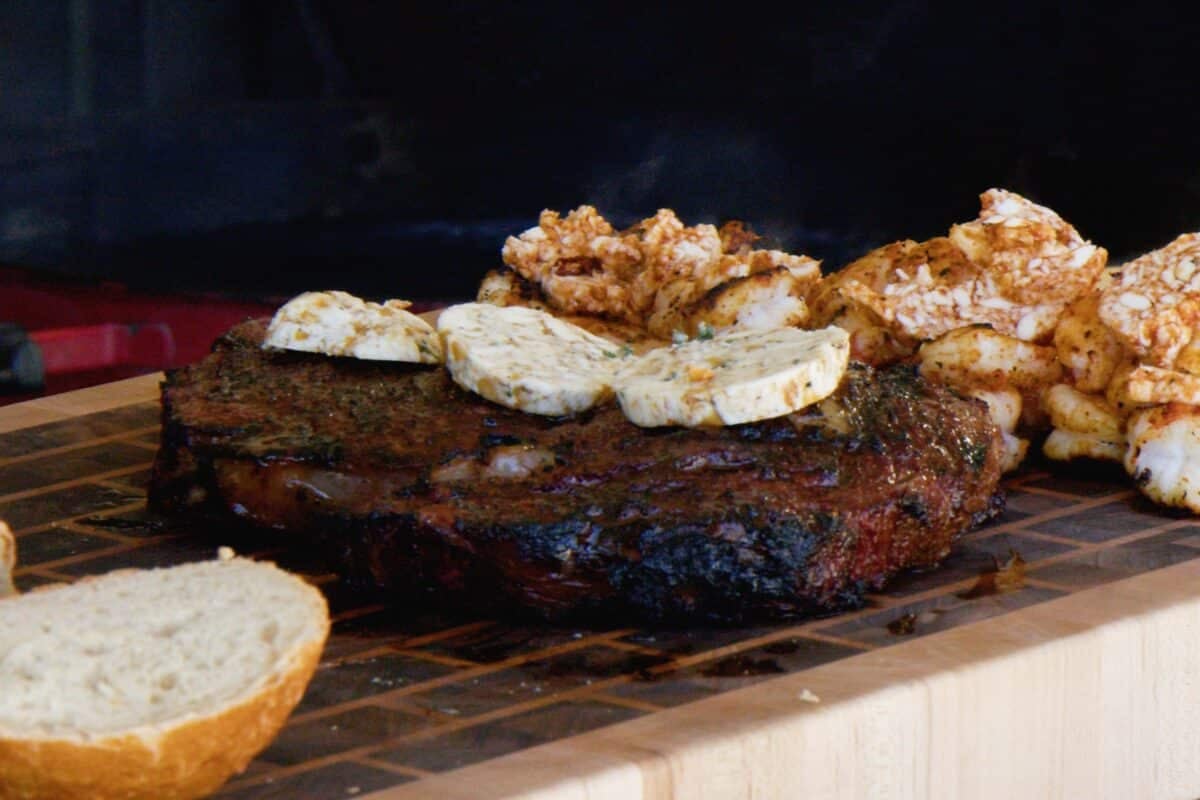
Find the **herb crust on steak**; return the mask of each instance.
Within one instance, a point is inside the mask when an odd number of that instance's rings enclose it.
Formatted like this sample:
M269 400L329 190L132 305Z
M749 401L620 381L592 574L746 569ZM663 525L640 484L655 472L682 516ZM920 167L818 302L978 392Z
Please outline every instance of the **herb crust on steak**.
M543 418L503 408L456 387L441 367L393 364L262 350L265 319L240 324L220 339L205 360L169 373L162 387L162 437L151 480L149 502L157 511L239 518L286 535L288 543L321 549L347 579L397 596L432 590L439 597L480 599L489 613L506 603L554 618L584 615L612 620L727 621L788 618L845 609L904 569L936 566L949 552L957 536L999 512L1001 438L983 403L921 378L911 366L877 369L852 363L835 395L804 411L782 418L721 428L638 428L613 403L571 417Z

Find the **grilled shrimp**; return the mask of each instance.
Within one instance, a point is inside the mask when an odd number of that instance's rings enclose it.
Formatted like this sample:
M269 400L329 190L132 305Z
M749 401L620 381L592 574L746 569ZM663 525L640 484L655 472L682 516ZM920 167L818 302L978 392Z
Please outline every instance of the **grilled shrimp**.
M840 324L841 317L851 319L865 347L880 346L881 353L866 352L867 360L879 364L896 355L891 346L935 339L965 326L986 324L997 332L1026 342L1047 343L1068 304L1088 294L1105 270L1107 251L1086 241L1056 213L1013 193L993 188L981 195L981 212L976 220L951 227L949 235L920 242L905 239L876 249L826 279L811 299L815 324Z
M918 356L922 373L938 378L964 391L1013 387L1025 394L1035 392L1058 381L1062 373L1053 348L1029 343L978 325L957 329L921 346Z
M1100 319L1098 311L1100 297L1098 293L1091 293L1069 305L1060 320L1054 334L1054 344L1058 358L1064 367L1070 380L1077 389L1086 392L1103 391L1112 378L1124 355L1123 345L1114 332ZM1101 283L1109 283L1106 274Z
M971 326L957 329L921 346L917 356L922 374L946 382L960 391L968 394L978 390L1016 389L1022 395L1022 416L1020 428L1039 432L1048 424L1040 404L1040 395L1044 388L1060 380L1063 371L1056 358L1054 348L1029 343L983 326Z
M951 227L949 237L973 262L984 267L993 278L1002 296L1014 303L1027 306L1046 305L1057 306L1060 313L1064 306L1091 290L1106 264L1107 252L1082 238L1076 230L1056 213L1015 193L991 188L981 195L981 210L977 220ZM1020 338L1032 340L1042 339L1040 335L1027 336L1019 334Z
M766 249L752 249L758 237L736 221L718 228L707 223L688 227L668 208L619 233L592 206L580 206L563 217L552 211L542 211L538 226L506 240L501 256L513 273L489 273L478 292L478 300L499 305L539 305L565 316L591 316L645 327L651 335L668 339L676 330L693 335L702 325L714 328L803 326L809 319L806 297L821 278L820 262L807 256Z
M1051 423L1055 428L1080 433L1096 434L1116 440L1123 439L1124 426L1119 413L1102 395L1085 393L1067 384L1054 384L1042 396L1042 407L1047 411Z
M851 358L878 366L904 359L915 352L920 336L899 325L882 300L888 285L906 280L931 260L929 246L908 239L875 249L820 281L809 294L810 325L821 326L835 324L851 333Z
M1124 395L1130 404L1154 404L1177 403L1200 405L1200 376L1184 372L1145 365L1137 365L1125 376Z
M1085 393L1067 384L1055 384L1042 395L1042 405L1054 427L1042 445L1043 453L1052 460L1067 461L1079 458L1088 458L1122 463L1126 448L1124 425L1119 412L1102 395Z
M550 310L537 286L524 278L518 273L510 269L489 271L481 282L476 295L476 301L501 306L523 306L546 311Z
M1053 429L1042 443L1042 451L1047 458L1058 461L1069 461L1077 459L1088 459L1118 463L1123 463L1127 448L1124 438L1111 439L1099 434L1077 432L1064 429Z
M699 297L679 307L671 295L673 286L664 287L656 299L656 308L646 326L652 334L668 338L675 329L694 337L705 325L712 330L732 328L765 329L806 325L809 319L809 310L805 300L808 285L785 266L750 274L725 281ZM666 301L662 310L657 307L662 300Z
M540 214L538 226L506 240L501 252L503 262L527 280L537 284L551 307L563 313L601 315L636 321L645 307L636 303L630 280L642 270L642 252L634 235L618 233L593 207L584 205L573 210L564 219L556 212L545 210Z
M1193 345L1194 332L1200 329L1200 232L1180 235L1170 243L1123 265L1119 277L1101 293L1098 311L1100 318L1114 331L1141 362L1157 367L1191 369L1196 366L1199 345ZM1185 353L1182 365L1176 362Z
M907 358L915 352L918 343L916 339L887 324L871 309L847 297L836 284L823 282L810 296L809 304L810 316L809 327L819 327L832 324L846 330L850 337L851 359L876 366L884 366Z
M1019 391L1012 387L991 390L979 389L971 391L970 395L985 402L988 406L989 416L1001 431L1004 450L1001 460L1001 470L1006 473L1014 470L1023 462L1030 443L1028 439L1016 435L1016 430L1022 418L1023 399Z
M1004 387L997 389L976 389L969 392L970 396L984 401L988 406L990 416L1003 433L1014 433L1021 420L1023 400L1021 393L1013 387Z
M1167 404L1136 411L1129 420L1127 433L1129 446L1124 458L1124 466L1144 495L1155 501L1170 506L1185 508L1195 513L1200 513L1200 408L1179 404Z
M722 258L723 244L718 230L714 225L704 224L688 227L669 209L660 209L655 216L642 221L635 229L642 258L642 269L634 276L631 287L632 299L638 309L648 310L655 304L656 296L662 288L671 284L688 286L694 294L686 298L687 303L711 283L719 283L725 277L712 274Z

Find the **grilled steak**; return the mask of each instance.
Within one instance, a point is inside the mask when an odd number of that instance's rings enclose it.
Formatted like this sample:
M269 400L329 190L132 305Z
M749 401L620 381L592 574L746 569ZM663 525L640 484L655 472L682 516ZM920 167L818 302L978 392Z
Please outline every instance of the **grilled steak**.
M346 578L391 592L438 589L459 597L485 598L490 613L502 600L555 618L574 613L657 620L738 620L791 617L844 609L902 569L933 566L947 555L956 536L999 511L1000 439L982 404L922 379L906 366L881 371L853 364L835 395L802 415L717 429L641 429L628 422L614 404L569 418L547 419L505 409L457 388L442 369L262 351L263 320L230 330L203 361L169 374L162 391L162 437L150 489L151 506L162 511L234 515L328 552Z

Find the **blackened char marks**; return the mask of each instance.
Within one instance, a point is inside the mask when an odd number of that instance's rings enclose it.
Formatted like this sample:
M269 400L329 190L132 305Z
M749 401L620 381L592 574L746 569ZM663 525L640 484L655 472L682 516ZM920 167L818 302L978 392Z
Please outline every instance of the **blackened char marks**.
M1000 440L982 404L927 382L905 366L880 371L854 364L835 396L793 417L711 430L638 429L612 405L570 418L546 419L499 407L455 387L442 369L266 352L259 347L264 324L257 320L230 331L204 361L170 374L163 387L163 436L151 483L151 504L169 512L236 516L326 550L347 577L393 593L431 589L556 616L587 614L657 620L734 620L793 617L845 608L904 568L937 565L961 532L997 514Z

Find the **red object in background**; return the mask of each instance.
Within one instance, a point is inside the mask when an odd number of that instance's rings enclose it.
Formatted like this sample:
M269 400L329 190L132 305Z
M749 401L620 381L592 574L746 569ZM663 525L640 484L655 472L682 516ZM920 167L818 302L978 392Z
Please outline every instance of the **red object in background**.
M29 337L39 348L46 376L128 366L155 369L174 362L176 347L171 329L165 322L133 325L111 323L34 331Z
M0 404L185 365L201 359L209 350L213 341L232 326L251 317L270 316L286 298L249 301L213 295L178 295L134 291L122 285L107 283L94 284L51 279L28 270L0 267L0 321L19 324L40 349L45 371L45 385L38 393L0 394Z

